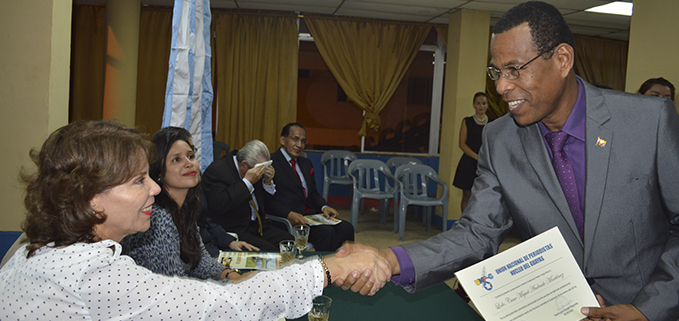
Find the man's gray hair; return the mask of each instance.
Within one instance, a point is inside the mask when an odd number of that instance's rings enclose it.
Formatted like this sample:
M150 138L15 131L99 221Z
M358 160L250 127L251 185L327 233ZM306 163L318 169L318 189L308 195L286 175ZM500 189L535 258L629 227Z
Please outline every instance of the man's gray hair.
M258 163L262 161L266 161L270 160L270 153L267 146L263 142L259 140L254 140L247 143L237 152L236 159L238 163L241 163L244 159L250 167L254 167Z

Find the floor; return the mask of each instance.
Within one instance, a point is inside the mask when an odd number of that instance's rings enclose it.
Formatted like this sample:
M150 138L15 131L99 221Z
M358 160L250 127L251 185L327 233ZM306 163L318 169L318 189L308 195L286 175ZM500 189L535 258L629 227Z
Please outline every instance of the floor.
M404 238L404 242L398 241L398 233L394 233L394 221L393 212L390 211L386 224L379 224L379 209L375 207L366 207L363 214L360 214L358 220L358 230L355 235L355 242L364 244L380 248L384 248L398 245L407 244L426 239L442 232L441 228L433 224L430 231L426 231L426 227L422 225L422 216L416 217L415 211L409 212L406 216L406 222ZM516 233L512 230L500 247L501 252L521 242ZM338 210L340 219L350 221L351 217L350 208L347 206L333 206ZM455 277L444 282L452 288L456 287ZM471 302L469 304L475 308Z

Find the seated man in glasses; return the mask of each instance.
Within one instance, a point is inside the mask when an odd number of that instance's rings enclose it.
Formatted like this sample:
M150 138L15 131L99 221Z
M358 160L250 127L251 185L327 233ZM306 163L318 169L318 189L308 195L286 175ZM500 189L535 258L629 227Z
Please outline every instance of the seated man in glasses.
M269 213L288 219L294 225L307 224L304 215L321 213L327 217L337 217L337 210L327 205L326 201L317 190L314 175L314 171L311 161L301 155L307 142L306 130L302 124L296 123L290 123L283 128L280 139L282 147L271 155L273 166L280 177L277 181L277 189L268 206ZM336 225L326 225L312 226L310 230L309 242L313 244L317 251L334 251L346 241L354 241L354 232L353 227L349 222L343 221Z
M543 2L531 1L517 5L504 14L494 26L490 47L491 59L488 74L495 83L496 90L509 105L510 113L485 126L479 153L477 173L468 207L451 229L427 240L389 249L379 250L358 244L344 246L336 255L340 256L353 251L375 251L383 257L395 281L410 291L416 291L452 277L453 273L497 253L499 246L513 226L524 240L557 226L593 291L608 307L578 307L583 314L594 320L678 320L679 312L676 303L679 298L679 192L679 116L670 100L597 88L575 75L574 37L557 8ZM352 278L342 287L363 285Z

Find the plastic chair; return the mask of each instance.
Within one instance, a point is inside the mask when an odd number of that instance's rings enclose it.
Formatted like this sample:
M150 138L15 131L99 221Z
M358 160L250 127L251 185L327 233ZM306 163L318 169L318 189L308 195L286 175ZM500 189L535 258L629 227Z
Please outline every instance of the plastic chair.
M397 190L396 185L396 181L390 170L384 162L377 160L363 159L359 159L354 161L349 165L348 172L352 178L353 192L351 207L351 223L357 231L357 226L359 207L360 201L365 198L380 199L380 223L385 224L389 209L390 200L396 200L395 195Z
M213 141L213 153L214 159L215 161L219 159L223 151L224 151L226 156L230 151L230 147L226 143L219 141Z
M423 163L420 159L412 157L411 157L395 156L397 157L392 157L387 160L386 165L391 169L393 169L394 174L396 170L399 166L407 164L423 164Z
M420 159L413 157L396 156L388 159L386 163L387 165L392 171L395 174L398 167L402 165L413 164L424 164ZM423 224L427 223L426 222L426 217L422 214L421 208L416 214L416 217L422 216ZM395 204L395 209L397 206Z
M294 230L293 226L288 219L281 217L268 214L266 214L265 217L270 220L283 224L286 228L288 233L292 235L294 235ZM314 248L314 245L309 242L307 242L307 246L304 251L306 251L310 250Z
M405 225L406 212L408 205L413 205L428 206L426 215L427 225L427 232L431 227L432 210L436 205L441 205L443 209L442 216L442 228L445 232L447 228L447 206L448 188L447 184L440 180L435 170L428 166L424 165L402 165L397 170L395 176L398 181L400 197L399 202L398 211L394 210L395 224L395 233L399 232L399 241L403 241ZM444 189L440 197L432 197L428 195L428 189L431 184L438 184Z
M290 234L294 235L294 231L293 226L290 222L290 221L285 218L268 214L266 214L265 217L270 220L284 224L287 230Z
M323 153L321 159L324 170L324 175L323 196L327 203L329 192L329 188L330 184L350 185L353 183L352 179L348 174L348 170L349 164L357 159L356 155L350 151L342 150L331 150Z

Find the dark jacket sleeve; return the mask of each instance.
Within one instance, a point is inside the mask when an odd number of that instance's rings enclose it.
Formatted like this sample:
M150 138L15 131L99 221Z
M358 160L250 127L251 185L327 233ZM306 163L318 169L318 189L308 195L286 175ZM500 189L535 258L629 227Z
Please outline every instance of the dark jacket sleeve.
M200 230L200 234L206 249L212 257L217 257L220 250L229 251L229 244L237 239L226 232L223 227L213 222L210 218L205 215L202 215L198 223Z
M222 226L227 231L231 231L239 233L247 227L250 221L250 208L248 203L252 198L250 192L245 184L239 176L233 160L233 153L238 151L233 150L226 156L219 159L211 164L205 171L203 175L203 185L208 208L208 216L216 223Z
M321 211L321 208L327 204L326 200L323 197L318 191L316 184L315 177L315 173L312 162L308 159L303 157L299 157L298 160L299 163L304 165L302 169L309 191L306 200L306 205L310 207L312 211L317 213Z

